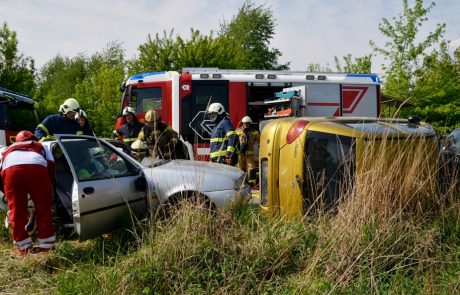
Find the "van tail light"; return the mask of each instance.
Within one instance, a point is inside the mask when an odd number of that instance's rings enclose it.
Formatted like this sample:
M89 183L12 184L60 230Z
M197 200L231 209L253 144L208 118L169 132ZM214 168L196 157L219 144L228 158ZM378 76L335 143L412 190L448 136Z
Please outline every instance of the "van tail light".
M260 162L260 205L265 206L269 205L268 204L268 162L267 158L263 158Z
M290 128L287 135L286 140L287 144L290 144L296 140L303 131L305 128L307 124L308 126L309 121L305 120L299 120L301 121L296 121Z

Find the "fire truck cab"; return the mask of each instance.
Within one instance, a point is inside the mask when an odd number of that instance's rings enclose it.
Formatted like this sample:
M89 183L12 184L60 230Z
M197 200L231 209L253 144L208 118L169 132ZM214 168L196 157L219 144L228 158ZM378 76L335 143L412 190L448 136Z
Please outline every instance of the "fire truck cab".
M256 128L264 120L287 116L361 116L378 117L380 112L380 80L376 74L316 73L304 72L256 70L226 70L215 68L183 68L181 75L176 71L143 73L131 76L120 86L123 93L120 111L116 126L123 125L122 109L127 106L135 107L141 122L146 111L156 109L164 121L180 134L184 141L193 147L195 159L205 160L209 153L208 144L213 125L206 115L207 106L211 103L218 102L224 106L235 128L237 128L242 118L247 115L251 117ZM295 103L287 94L294 94L298 98ZM276 97L274 93L287 92L286 96ZM294 103L298 108L296 112L290 110Z

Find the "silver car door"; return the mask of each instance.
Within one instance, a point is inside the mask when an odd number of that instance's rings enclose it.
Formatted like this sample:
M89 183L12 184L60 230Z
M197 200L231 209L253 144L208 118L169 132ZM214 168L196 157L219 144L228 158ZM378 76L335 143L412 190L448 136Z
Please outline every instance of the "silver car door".
M93 137L79 136L65 136L61 135L57 139L71 167L71 171L75 180L72 191L72 215L76 231L81 241L92 238L129 224L145 217L147 213L146 185L138 185L145 180L142 170L135 162L129 159L120 151L108 144Z

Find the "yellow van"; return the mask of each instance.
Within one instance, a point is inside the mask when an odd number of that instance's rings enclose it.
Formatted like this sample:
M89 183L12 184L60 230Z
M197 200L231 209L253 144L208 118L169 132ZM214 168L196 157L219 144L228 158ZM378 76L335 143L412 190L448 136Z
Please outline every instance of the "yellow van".
M404 179L409 177L408 173L417 174L417 180L412 183L420 182L436 169L439 152L437 136L434 129L427 124L402 119L317 117L292 118L273 120L265 125L262 131L260 141L260 200L262 209L271 213L276 213L289 218L298 218L309 212L313 208L320 205L326 208L334 207L357 183L364 184L366 176L377 166L393 179L400 182L398 189L405 185ZM431 166L417 167L410 173L409 169L420 159ZM370 183L364 185L378 185Z

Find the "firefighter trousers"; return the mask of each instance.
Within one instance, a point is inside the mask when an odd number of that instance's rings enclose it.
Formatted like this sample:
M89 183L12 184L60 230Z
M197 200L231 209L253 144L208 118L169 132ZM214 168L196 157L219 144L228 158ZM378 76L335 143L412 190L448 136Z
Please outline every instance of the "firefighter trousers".
M256 170L258 163L257 163L252 155L248 155L240 154L238 158L238 167L247 173L247 180L249 184L254 185L257 183L256 174Z
M12 166L2 171L2 175L4 183L5 195L6 195L10 212L10 220L12 231L13 240L18 248L24 249L32 245L32 241L25 228L28 221L28 194L34 203L37 226L37 236L40 247L50 248L54 245L55 237L52 219L52 213L51 209L52 203L52 187L47 168L41 165L33 164L27 165L18 165Z

